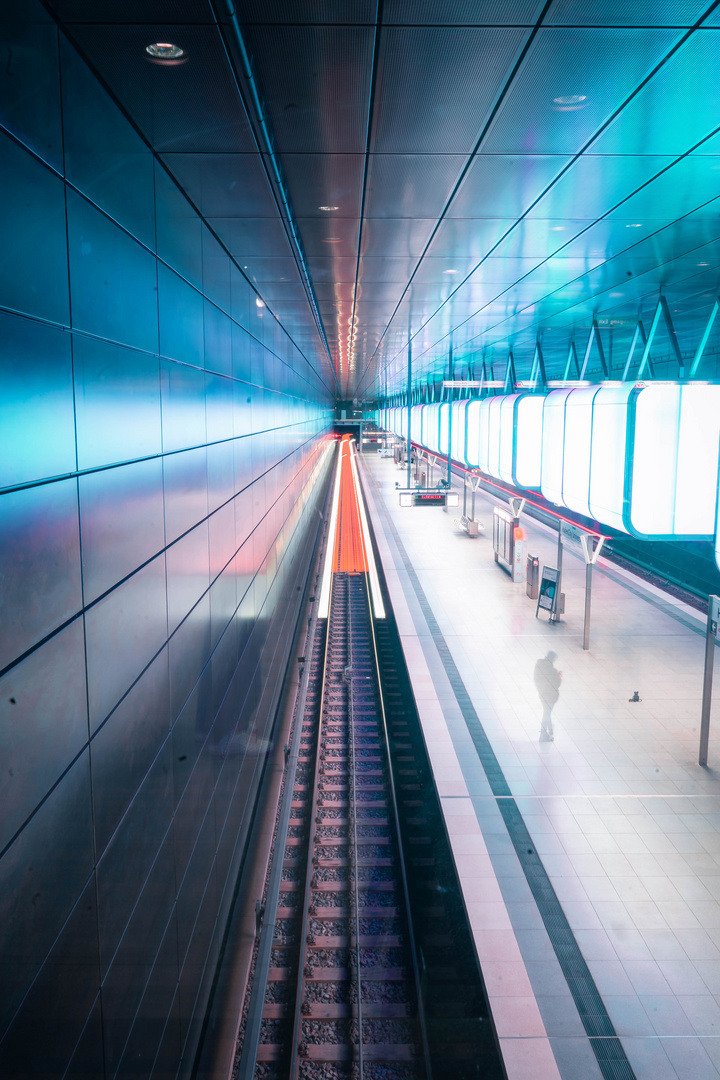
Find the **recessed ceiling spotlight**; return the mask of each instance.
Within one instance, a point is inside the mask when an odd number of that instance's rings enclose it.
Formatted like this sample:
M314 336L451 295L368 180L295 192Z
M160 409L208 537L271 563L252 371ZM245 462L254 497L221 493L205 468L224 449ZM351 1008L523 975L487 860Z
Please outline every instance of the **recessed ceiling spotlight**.
M705 267L709 265L709 263L705 262L701 262L697 264L699 268L700 267Z
M555 226L550 228L550 231L564 231L566 227L562 226Z
M339 206L321 205L317 209L327 212L339 210Z
M586 95L570 95L568 96L561 96L553 98L553 108L557 111L575 111L584 108L588 103Z
M264 308L265 305L263 300L261 298L257 297L255 302L257 307L260 308Z
M442 272L445 274L454 274L458 273L457 269L447 269Z
M625 225L626 228L637 228L642 227L641 223L630 223Z
M182 58L185 54L184 49L180 46L172 43L162 42L157 42L146 46L146 51L154 60L171 61L176 61Z

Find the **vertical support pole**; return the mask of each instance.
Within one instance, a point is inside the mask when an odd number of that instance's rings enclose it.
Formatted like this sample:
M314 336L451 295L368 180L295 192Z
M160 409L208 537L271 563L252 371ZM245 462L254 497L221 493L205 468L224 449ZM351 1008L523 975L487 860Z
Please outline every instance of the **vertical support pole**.
M641 379L643 375L646 364L647 364L652 377L653 374L652 365L650 361L650 352L655 334L663 309L661 299L657 304L649 332L646 339L637 375L637 379Z
M717 631L717 623L718 607L720 607L720 598L710 595L709 600L706 639L700 736L699 753L698 761L701 766L707 766L708 760L710 720L712 697L715 639Z
M560 607L562 588L562 563L563 555L562 532L562 523L558 520L557 562L558 575L556 588L557 590L557 611L550 614L550 621L556 622L560 620L559 607Z
M407 406L408 410L407 415L407 482L406 486L409 490L412 486L411 479L411 436L412 400L412 346L410 332L410 327L408 327L408 358L407 381Z
M474 522L475 519L475 497L476 489L473 485L472 493L471 508L471 517Z
M583 650L589 650L590 632L591 602L592 578L593 563L588 561L586 565L585 596L584 624L583 641Z
M463 516L466 517L467 515L467 478L465 475L463 486Z
M448 443L447 466L447 480L448 488L451 488L452 472L451 464L452 458L452 399L453 395L451 389L448 392ZM451 336L449 351L449 380L454 381L452 338Z

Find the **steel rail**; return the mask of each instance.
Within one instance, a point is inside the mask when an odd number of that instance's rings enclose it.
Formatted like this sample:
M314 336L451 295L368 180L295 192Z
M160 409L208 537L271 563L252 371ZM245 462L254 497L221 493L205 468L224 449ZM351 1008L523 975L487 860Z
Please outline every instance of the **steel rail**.
M301 1010L304 985L304 969L307 955L308 935L315 841L315 826L316 820L323 733L325 727L324 706L327 682L328 650L331 636L332 610L326 620L322 679L320 684L319 707L313 779L313 790L310 811L307 820L309 830L304 892L302 909L293 1028L291 1039L289 1077L297 1078L299 1071L299 1052L302 1030L303 1015ZM332 605L333 583L331 578L330 589L330 605Z
M352 837L352 864L350 869L353 885L351 895L354 912L355 936L355 973L357 1000L357 1018L358 1032L357 1061L359 1072L359 1080L363 1080L364 1072L361 967L360 934L359 859L357 825L357 782L355 732L353 693L353 629L350 604L351 600L351 579L346 578L346 630L347 650L346 681L349 765L350 774L349 809L350 816L349 833Z
M421 1040L426 1076L426 1080L432 1080L432 1070L424 1006L421 991L421 983L413 924L407 873L402 845L397 793L392 768L388 728L382 684L374 620L371 614L370 586L367 573L365 580L376 684L377 688L379 711L388 771L388 785L391 798L396 839L396 851L402 886L409 940L408 945L411 956L416 997L418 1025L420 1029Z

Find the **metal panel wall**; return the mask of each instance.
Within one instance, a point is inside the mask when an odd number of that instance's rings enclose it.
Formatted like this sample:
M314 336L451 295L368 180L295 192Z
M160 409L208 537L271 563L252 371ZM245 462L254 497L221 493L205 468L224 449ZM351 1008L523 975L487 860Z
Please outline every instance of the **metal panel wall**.
M328 457L329 403L311 366L272 315L256 305L253 290L144 142L47 17L30 3L10 6L22 47L11 81L0 82L0 216L5 241L0 256L0 603L3 611L0 648L0 1075L172 1077L190 1070L272 721L272 704L282 677L318 517L315 510Z

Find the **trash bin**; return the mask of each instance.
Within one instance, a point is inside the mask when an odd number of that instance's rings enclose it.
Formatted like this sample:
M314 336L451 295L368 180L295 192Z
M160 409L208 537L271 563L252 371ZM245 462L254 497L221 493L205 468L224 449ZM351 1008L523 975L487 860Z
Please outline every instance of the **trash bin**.
M535 600L538 598L539 582L539 557L528 554L526 568L526 592L528 597Z

